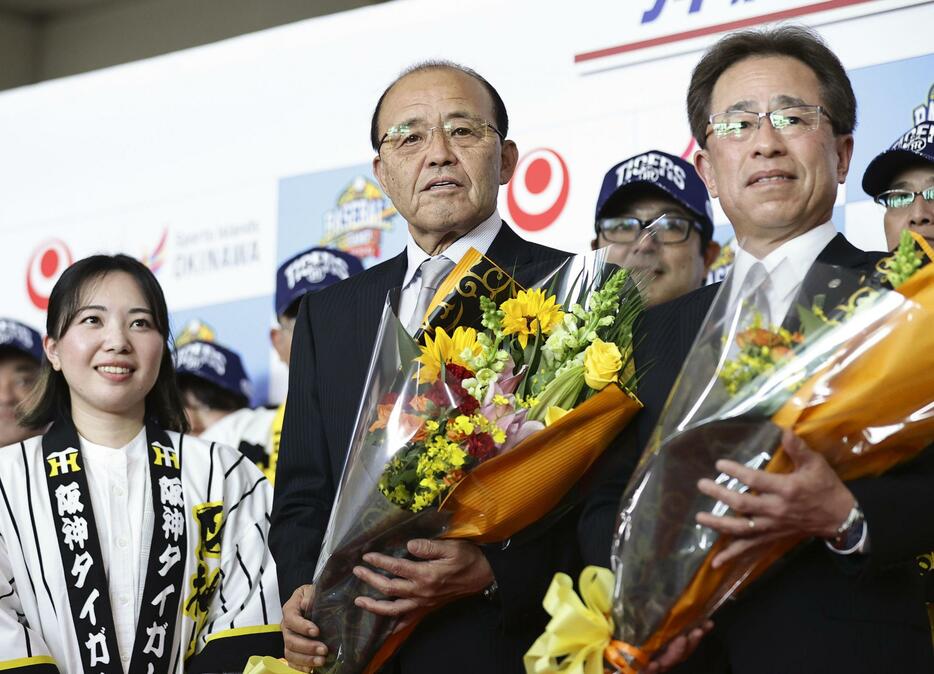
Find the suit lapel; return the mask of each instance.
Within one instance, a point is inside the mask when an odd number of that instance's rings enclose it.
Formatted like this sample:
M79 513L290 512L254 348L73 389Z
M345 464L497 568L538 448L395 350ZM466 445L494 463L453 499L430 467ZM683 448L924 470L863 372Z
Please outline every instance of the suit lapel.
M355 339L354 353L369 353L372 349L382 314L388 291L401 285L407 265L407 257L404 249L402 252L385 263L372 269L373 273L369 283L360 284L353 297L348 298L350 305L353 309L350 313L352 320L360 327L352 332Z
M512 275L528 263L531 256L531 250L528 244L516 234L504 220L499 232L491 244L486 255L506 272Z
M783 327L796 331L800 326L797 306L810 308L818 302L824 309L829 309L846 300L863 282L872 262L871 257L848 242L842 234L838 233L821 252L817 259L817 264L812 266L803 280L800 288L783 321Z

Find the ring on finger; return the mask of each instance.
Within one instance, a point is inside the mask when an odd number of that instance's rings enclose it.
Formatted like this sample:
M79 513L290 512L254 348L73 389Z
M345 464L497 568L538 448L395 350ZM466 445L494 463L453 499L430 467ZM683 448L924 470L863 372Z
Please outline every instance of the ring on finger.
M752 517L747 517L747 521L748 527L750 530L754 530L756 528L756 524L754 518Z

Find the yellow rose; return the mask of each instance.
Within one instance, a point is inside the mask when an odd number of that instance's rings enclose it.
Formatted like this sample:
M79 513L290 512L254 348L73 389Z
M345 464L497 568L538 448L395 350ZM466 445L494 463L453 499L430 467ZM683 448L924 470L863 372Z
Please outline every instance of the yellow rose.
M622 366L621 354L616 344L604 342L598 338L594 340L584 353L585 381L588 386L595 390L601 390L607 385L617 380L618 373Z

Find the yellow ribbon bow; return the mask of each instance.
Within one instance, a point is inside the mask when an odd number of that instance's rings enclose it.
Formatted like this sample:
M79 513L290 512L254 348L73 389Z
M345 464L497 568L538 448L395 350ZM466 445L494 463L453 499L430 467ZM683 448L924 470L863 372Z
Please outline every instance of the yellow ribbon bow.
M245 669L243 674L301 674L298 670L293 669L286 664L284 660L278 659L268 656L251 656Z
M580 597L574 592L572 579L566 574L559 573L555 575L543 601L544 608L552 617L544 632L524 656L526 674L604 674L604 650L609 645L613 631L613 621L610 615L614 580L610 569L589 565L581 574L579 579Z

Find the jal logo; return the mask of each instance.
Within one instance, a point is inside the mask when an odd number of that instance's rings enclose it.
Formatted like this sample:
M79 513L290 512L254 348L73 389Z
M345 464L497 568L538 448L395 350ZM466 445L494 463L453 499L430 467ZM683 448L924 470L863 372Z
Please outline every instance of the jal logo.
M667 0L649 0L652 6L643 12L641 22L643 24L651 23L658 19L667 3ZM688 10L688 14L694 14L700 12L703 6L703 0L691 0ZM752 0L730 0L730 5L744 4Z
M562 157L556 151L546 148L540 148L530 152L520 159L514 175L507 188L507 206L512 221L519 227L527 231L538 231L546 228L555 222L562 212L568 200L570 181L567 167Z
M43 243L34 251L27 264L26 286L28 295L33 305L38 309L44 311L48 309L48 302L51 291L62 272L72 264L73 260L71 252L65 243L57 239L52 239Z

